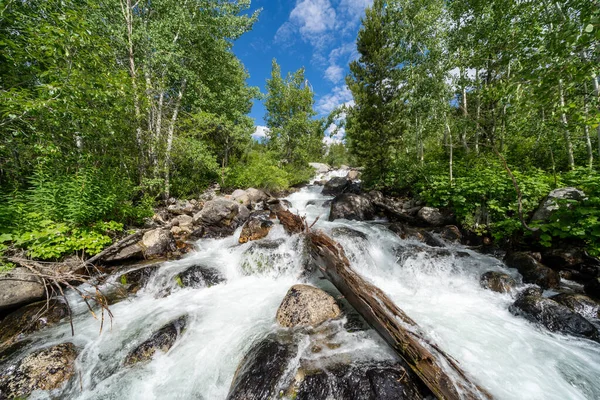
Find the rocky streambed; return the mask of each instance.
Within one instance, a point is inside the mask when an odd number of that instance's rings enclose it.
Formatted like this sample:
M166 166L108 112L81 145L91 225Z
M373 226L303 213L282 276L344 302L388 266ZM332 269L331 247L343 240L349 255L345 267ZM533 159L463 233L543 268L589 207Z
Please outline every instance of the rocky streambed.
M590 265L572 263L572 268L548 266L549 256L526 253L510 254L505 261L473 250L445 213L411 202L385 198L377 193L361 193L359 183L346 177L347 172L336 171L317 178L316 182L280 201L254 189L196 203L174 202L143 236L111 255L112 271L101 279L101 289L107 294L113 319L106 316L100 332L100 309L95 306L96 320L77 292L66 293L73 317L74 336L68 319L69 310L60 299L53 300L49 313L39 315L39 304L17 310L0 321L0 399L16 397L94 399L118 398L275 399L418 399L432 396L410 369L349 304L336 288L308 265L306 244L302 234L289 234L276 216L287 209L305 216L309 225L319 217L314 229L321 229L342 245L354 270L383 291L419 325L427 338L456 360L467 374L496 399L591 399L600 397L600 346L598 342L598 302L593 296L593 278L577 284L573 276L559 271L590 271ZM185 250L182 243L191 242L191 250L180 260L122 265L122 261Z

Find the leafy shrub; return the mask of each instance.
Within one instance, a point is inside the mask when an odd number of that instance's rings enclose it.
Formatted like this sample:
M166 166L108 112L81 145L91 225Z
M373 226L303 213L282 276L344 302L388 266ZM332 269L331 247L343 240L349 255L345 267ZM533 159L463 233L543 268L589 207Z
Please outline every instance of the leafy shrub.
M247 154L246 158L244 163L237 163L227 174L225 180L225 186L233 188L243 188L252 187L270 190L281 190L290 186L290 173L280 167L278 161L273 153L254 150Z

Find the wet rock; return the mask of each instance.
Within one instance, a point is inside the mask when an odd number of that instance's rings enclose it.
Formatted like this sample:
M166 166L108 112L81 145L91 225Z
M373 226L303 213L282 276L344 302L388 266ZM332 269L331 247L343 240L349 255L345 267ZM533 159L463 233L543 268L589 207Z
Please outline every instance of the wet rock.
M559 203L562 200L569 200L582 201L585 197L585 193L578 189L571 187L564 188L559 188L551 191L547 197L534 214L531 221L545 221L551 216L554 211L558 210L560 206Z
M530 321L539 323L546 327L549 331L584 337L600 342L600 334L595 326L583 317L565 306L551 299L542 297L538 295L525 292L519 295L514 304L508 309L514 314L523 316Z
M324 399L355 400L403 400L424 399L428 393L420 389L417 383L418 379L407 369L398 364L390 362L373 362L354 365L340 365L326 370L306 371L300 371L296 376L296 387L295 396L296 400L320 400Z
M315 169L317 174L323 174L328 172L332 169L331 168L329 165L322 163L309 163L309 165Z
M348 193L344 193L335 197L332 202L330 210L329 221L333 221L337 219L360 220L358 221L370 220L374 218L375 214L374 206L368 198L357 194Z
M270 217L271 219L275 219L277 213L283 211L287 211L289 206L288 206L286 202L280 199L279 199L274 198L267 201L267 207L271 214Z
M398 235L401 239L408 239L412 238L422 242L432 247L438 247L443 248L447 246L444 241L439 238L432 233L423 229L415 228L409 226L401 223L394 223L389 226L389 229Z
M44 287L39 278L32 276L27 268L17 267L11 271L6 273L0 273L0 311L10 309L22 305L28 304L44 298L46 294Z
M494 271L489 271L481 275L480 283L483 288L491 290L500 293L506 293L511 291L516 284L515 280L509 275L505 273Z
M251 348L240 363L234 376L227 400L268 400L277 398L279 393L279 384L291 359L296 355L297 348L275 336L271 335Z
M261 239L267 236L273 226L273 222L269 220L269 213L261 212L257 212L252 214L248 220L245 223L240 234L239 243L245 243L256 240Z
M560 280L560 276L557 272L542 264L528 252L515 252L507 254L504 260L507 266L517 269L523 277L523 282L528 283L534 283L545 289L558 287Z
M249 218L250 212L246 207L234 201L223 198L217 198L207 202L202 210L193 217L193 221L195 225L201 225L201 228L193 232L193 237L220 237L230 235Z
M219 183L215 183L210 186L199 196L199 200L202 202L206 202L212 200L217 196L221 189Z
M261 190L253 188L249 188L245 191L249 199L252 206L254 206L262 202L266 201L269 197L266 193Z
M587 319L591 318L600 319L600 304L589 297L580 294L568 293L562 293L549 298L567 307Z
M119 278L119 282L123 285L126 285L128 292L135 293L145 286L151 278L156 272L160 265L153 265L149 266L137 268L126 273L121 275Z
M46 301L37 302L23 307L6 316L0 323L0 344L8 341L16 337L21 334L27 334L56 324L68 315L68 307L64 302L54 299L46 303Z
M258 241L252 242L250 247L244 251L243 256L244 260L241 267L246 274L262 273L273 269L276 265L285 268L286 263L291 262L291 256L288 252L278 251L278 250L285 241L284 239L271 240L266 239Z
M25 397L35 390L52 390L61 386L73 376L75 371L74 363L77 356L77 351L75 347L72 343L62 343L33 353L25 357L15 365L9 367L0 374L0 398L18 398Z
M588 295L596 299L600 300L600 278L594 278L587 282L584 286L584 292Z
M445 224L445 219L441 212L437 208L429 207L423 207L418 211L417 215L420 220L426 223L431 226L441 226Z
M162 327L147 340L131 351L124 361L125 365L132 365L141 362L150 360L154 355L158 351L166 352L173 346L175 342L181 335L186 326L187 320L187 316L183 316Z
M346 227L334 227L331 232L333 237L335 238L342 237L349 237L355 239L368 240L368 236L364 233L354 229Z
M350 170L347 175L346 178L353 181L358 179L360 175L360 172L357 170Z
M351 183L352 182L345 177L334 177L328 181L323 187L322 194L325 195L336 196L343 193L347 191L348 188Z
M279 324L285 327L308 326L316 326L329 319L333 319L339 317L341 313L340 309L334 298L322 290L312 286L300 284L291 287L284 298L277 312L277 320Z
M201 265L197 265L189 268L177 275L177 279L183 287L193 287L191 288L209 287L217 285L225 281L225 279L217 269L207 267Z
M453 225L449 225L440 229L439 232L440 237L444 240L453 243L461 243L462 238L462 234L459 228Z

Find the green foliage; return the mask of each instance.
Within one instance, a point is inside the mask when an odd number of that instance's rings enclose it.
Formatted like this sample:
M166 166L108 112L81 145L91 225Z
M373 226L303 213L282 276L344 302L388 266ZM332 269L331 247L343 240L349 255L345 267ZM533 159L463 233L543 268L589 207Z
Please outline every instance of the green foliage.
M350 157L347 148L344 143L331 143L328 148L325 157L324 155L323 161L334 168L338 168L342 165L350 165Z
M278 158L273 152L252 150L245 158L245 161L236 165L227 175L225 181L226 187L237 188L245 188L252 187L275 191L288 188L290 184L289 175L279 164Z

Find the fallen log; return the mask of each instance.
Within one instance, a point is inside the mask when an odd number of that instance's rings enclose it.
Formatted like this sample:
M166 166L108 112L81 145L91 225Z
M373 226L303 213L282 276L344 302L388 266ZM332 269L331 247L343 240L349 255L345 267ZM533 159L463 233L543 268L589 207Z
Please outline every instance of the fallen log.
M305 220L301 217L287 210L281 210L276 213L277 217L287 233L290 234L300 233L306 230Z
M417 324L400 309L393 302L385 293L365 280L352 269L342 247L321 231L309 231L307 234L311 258L314 264L320 269L327 279L331 281L348 301L406 362L438 399L492 399L491 395L470 380L455 360L445 353L422 334Z

